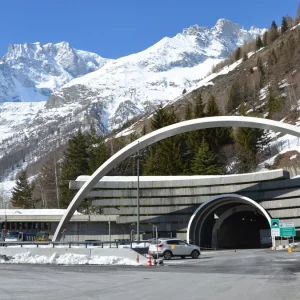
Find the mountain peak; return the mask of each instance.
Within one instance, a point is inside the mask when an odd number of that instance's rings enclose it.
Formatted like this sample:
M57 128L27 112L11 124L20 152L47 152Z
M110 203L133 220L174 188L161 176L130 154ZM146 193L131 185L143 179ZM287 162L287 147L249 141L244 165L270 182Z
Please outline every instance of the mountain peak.
M187 35L198 35L201 31L205 31L208 30L208 27L200 27L200 26L196 24L189 27L190 28L185 28L182 33L182 34Z
M212 29L212 31L218 34L224 35L226 36L230 36L234 34L238 34L240 30L240 29L239 25L229 20L222 18L217 21L215 25Z

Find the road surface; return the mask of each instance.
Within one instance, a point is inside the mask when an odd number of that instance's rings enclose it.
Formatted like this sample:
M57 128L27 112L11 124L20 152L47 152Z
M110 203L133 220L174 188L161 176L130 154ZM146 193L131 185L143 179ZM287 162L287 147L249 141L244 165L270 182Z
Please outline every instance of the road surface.
M137 300L160 299L181 300L185 299L192 300L235 300L239 299L245 300L252 299L259 300L300 299L300 253L277 252L268 250L240 250L242 251L203 252L199 260L185 259L174 259L165 263L165 267L137 267L115 266L67 266L45 265L16 265L0 264L0 300L38 299L49 300L106 299Z

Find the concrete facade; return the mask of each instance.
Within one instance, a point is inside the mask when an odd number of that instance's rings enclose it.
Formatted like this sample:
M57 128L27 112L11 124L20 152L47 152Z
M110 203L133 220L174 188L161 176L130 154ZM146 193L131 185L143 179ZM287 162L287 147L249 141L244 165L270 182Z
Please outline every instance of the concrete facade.
M300 137L300 130L295 126L281 122L260 118L237 116L219 116L217 117L212 117L196 119L177 123L160 129L150 133L142 137L131 143L119 151L102 164L84 184L80 189L72 200L60 222L54 235L53 240L55 241L61 238L62 231L71 218L82 201L87 197L89 193L100 180L117 165L140 150L145 148L150 145L167 138L179 134L201 129L223 127L246 127L263 129L276 131Z
M140 226L146 237L151 237L153 224L157 225L161 236L174 236L200 243L201 227L206 218L213 212L217 212L221 218L223 214L231 215L227 212L237 206L241 211L248 210L240 205L250 205L249 211L254 209L269 220L269 218L279 218L284 221L295 221L296 230L300 230L300 178L290 178L290 174L283 170L275 170L266 172L221 176L188 176L140 177ZM136 215L137 177L104 177L86 197L93 199L93 204L102 207L103 214L116 215L116 224L123 224L123 227L129 238L130 231L135 229ZM70 189L80 189L89 178L84 176L70 182ZM193 221L190 220L201 204L205 208L200 214L196 213ZM254 204L247 202L242 199L250 199ZM219 198L214 203L210 203L213 198ZM190 222L191 232L187 233Z

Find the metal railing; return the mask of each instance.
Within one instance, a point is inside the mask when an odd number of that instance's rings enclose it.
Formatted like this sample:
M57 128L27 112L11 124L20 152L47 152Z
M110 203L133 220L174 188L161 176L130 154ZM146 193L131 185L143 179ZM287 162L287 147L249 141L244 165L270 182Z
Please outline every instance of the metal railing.
M21 247L30 245L34 245L38 248L40 246L44 246L51 245L53 249L57 246L66 246L69 248L82 245L86 248L93 246L104 248L104 246L109 246L109 248L119 248L119 246L130 246L130 248L134 248L134 244L140 244L144 243L144 248L147 248L149 243L148 241L135 241L125 242L121 240L121 241L84 241L80 242L76 241L70 242L54 242L50 241L45 242L29 241L22 241L10 242L0 241L0 246L4 247L13 246L21 246Z

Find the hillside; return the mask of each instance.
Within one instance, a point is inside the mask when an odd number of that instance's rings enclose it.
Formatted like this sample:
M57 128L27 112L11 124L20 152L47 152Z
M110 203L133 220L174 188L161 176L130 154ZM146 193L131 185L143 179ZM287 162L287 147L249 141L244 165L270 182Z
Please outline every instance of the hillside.
M78 77L55 89L43 107L40 107L34 118L28 118L21 130L18 122L11 124L11 135L2 141L0 147L0 177L5 178L13 178L17 171L21 168L44 159L44 157L59 147L64 147L68 139L79 127L83 130L90 130L91 127L96 128L98 134L106 134L113 130L120 128L127 122L138 116L142 116L152 112L160 102L167 103L181 96L183 91L192 91L213 66L225 58L237 47L254 39L265 31L254 27L249 30L241 29L237 24L221 18L212 28L193 26L184 30L172 38L164 38L153 46L139 53L115 60L98 60L97 70L86 75L80 76L87 71L91 71L93 66L91 56L77 50L70 50L73 55L89 62L84 65L90 67L82 72L81 64L68 52L67 60L64 55L65 51L57 51L55 47L50 44L42 46L38 44L13 47L10 51L27 58L26 62L36 65L26 55L32 53L29 48L34 48L34 58L40 57L44 58L38 61L38 66L45 67L44 57L53 57L62 72L57 74L68 74L68 80L74 73ZM3 110L1 116L3 120L9 119ZM62 44L59 48L68 49L68 45Z

